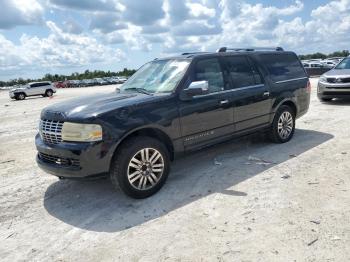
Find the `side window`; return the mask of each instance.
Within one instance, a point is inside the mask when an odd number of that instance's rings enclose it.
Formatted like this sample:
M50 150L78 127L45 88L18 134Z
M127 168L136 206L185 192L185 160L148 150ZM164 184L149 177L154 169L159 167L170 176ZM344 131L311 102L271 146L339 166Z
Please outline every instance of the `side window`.
M242 56L233 56L231 57L225 57L225 58L227 69L233 83L233 88L237 88L255 85L255 81L253 72L251 67L246 57Z
M274 54L264 54L260 56L262 62L266 67L273 81L281 81L286 80L303 77L307 77L304 70L296 55L292 53L282 53L278 54L276 53Z
M211 93L218 92L224 90L224 83L223 74L221 69L220 64L217 58L211 58L209 59L205 59L198 61L195 67L194 76L195 81L201 81L205 80L208 81L209 85L209 92Z
M31 83L30 88L34 88L38 87L38 84L32 84Z
M264 81L255 62L250 59L249 60L249 61L251 65L253 71L253 75L255 80L255 84L258 85L263 84L264 82Z

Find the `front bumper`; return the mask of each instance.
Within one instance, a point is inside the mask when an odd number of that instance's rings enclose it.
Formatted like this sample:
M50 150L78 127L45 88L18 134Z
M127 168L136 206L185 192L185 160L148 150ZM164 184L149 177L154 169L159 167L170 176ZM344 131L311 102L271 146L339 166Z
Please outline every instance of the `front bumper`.
M318 83L317 94L319 98L345 98L347 97L350 98L350 83L341 83L337 84L320 82Z
M37 134L35 138L35 142L38 153L36 159L38 166L46 172L59 177L72 178L80 178L103 175L109 172L110 162L112 158L113 154L112 148L103 142L93 143L65 143L63 142L58 144L50 145L44 143L39 134Z
M15 98L15 94L11 92L10 91L9 95L11 99Z

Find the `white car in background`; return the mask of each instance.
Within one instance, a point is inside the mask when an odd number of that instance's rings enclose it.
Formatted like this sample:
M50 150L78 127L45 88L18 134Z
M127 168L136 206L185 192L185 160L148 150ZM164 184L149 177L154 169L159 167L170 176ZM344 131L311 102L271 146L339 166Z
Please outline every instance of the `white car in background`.
M9 92L10 99L23 100L27 97L32 96L38 96L49 97L53 96L54 93L56 93L56 88L52 83L47 81L48 82L34 82L12 89Z
M326 67L332 68L336 66L337 64L339 64L334 61L327 60L323 60L321 63Z

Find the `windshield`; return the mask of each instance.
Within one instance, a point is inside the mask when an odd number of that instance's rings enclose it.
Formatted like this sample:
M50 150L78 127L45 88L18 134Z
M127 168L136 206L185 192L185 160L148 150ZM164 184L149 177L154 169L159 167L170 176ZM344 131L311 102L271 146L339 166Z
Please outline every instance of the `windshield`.
M188 66L190 62L189 60L181 60L169 59L167 60L155 60L146 64L139 69L120 89L121 91L130 90L138 90L142 89L150 93L157 93L172 92L185 73Z
M335 68L336 69L350 69L350 58L348 58L350 57L346 58L339 63Z

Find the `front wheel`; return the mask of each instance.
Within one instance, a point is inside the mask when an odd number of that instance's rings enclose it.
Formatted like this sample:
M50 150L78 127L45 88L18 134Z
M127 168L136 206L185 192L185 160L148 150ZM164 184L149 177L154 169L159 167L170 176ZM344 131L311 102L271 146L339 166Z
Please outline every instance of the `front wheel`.
M24 93L19 93L16 97L17 100L24 100L26 96L25 95Z
M170 168L170 163L169 152L163 143L151 137L137 137L127 140L116 153L111 166L110 177L112 184L116 187L121 189L124 193L133 198L139 199L148 197L159 191L164 184L168 176Z
M278 143L284 143L289 141L293 137L295 129L295 114L293 110L288 106L282 105L277 111L271 127L270 134L270 136L273 142Z

